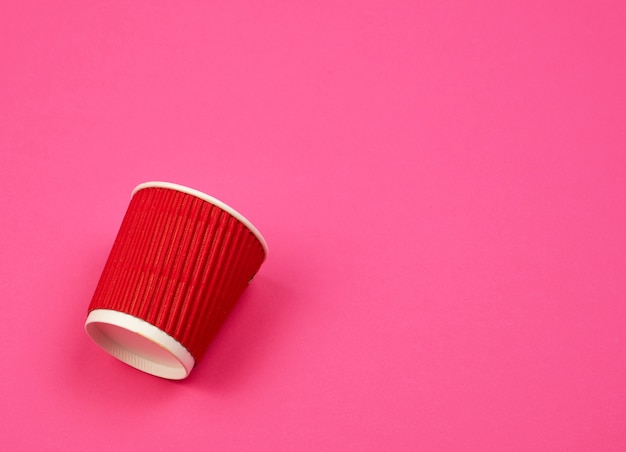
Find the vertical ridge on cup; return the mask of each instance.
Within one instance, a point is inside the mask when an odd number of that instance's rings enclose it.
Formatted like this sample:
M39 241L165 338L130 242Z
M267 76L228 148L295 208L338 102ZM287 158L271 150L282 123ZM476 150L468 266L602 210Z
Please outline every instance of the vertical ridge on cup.
M156 182L141 185L136 188L88 310L90 314L95 311L104 310L120 312L153 326L178 343L192 356L195 364L202 358L211 340L240 296L260 267L266 255L266 244L256 229L242 216L224 204L197 191L173 184ZM141 356L143 352L130 346L128 353L116 350L115 356L131 365L147 372L159 375L159 370L152 372L153 366L137 366L136 359L150 360L149 356ZM143 331L132 331L170 351L176 349L165 336L153 336ZM111 353L111 337L99 335L92 326L86 329L92 338ZM114 347L124 347L125 344L116 343ZM178 362L187 359L177 355Z

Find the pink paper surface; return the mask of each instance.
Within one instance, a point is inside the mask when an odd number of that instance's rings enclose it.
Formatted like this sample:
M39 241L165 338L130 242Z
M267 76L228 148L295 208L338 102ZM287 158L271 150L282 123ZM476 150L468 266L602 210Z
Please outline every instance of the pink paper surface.
M619 1L546 1L174 2L140 0L101 2L4 2L0 7L0 193L2 203L0 279L3 376L0 382L0 442L4 450L231 450L626 451L626 3ZM196 370L183 382L166 381L135 370L102 352L82 331L87 308L135 185L148 180L165 180L197 188L235 207L257 226L269 243L269 257Z

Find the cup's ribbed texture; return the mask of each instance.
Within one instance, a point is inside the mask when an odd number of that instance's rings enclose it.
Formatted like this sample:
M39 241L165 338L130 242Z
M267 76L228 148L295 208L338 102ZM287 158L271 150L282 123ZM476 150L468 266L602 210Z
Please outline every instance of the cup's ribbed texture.
M234 216L207 201L180 191L159 187L148 187L137 191L133 196L89 307L89 312L98 309L108 309L123 312L144 320L162 330L182 344L198 363L212 339L241 294L260 267L265 257L264 249L256 236Z

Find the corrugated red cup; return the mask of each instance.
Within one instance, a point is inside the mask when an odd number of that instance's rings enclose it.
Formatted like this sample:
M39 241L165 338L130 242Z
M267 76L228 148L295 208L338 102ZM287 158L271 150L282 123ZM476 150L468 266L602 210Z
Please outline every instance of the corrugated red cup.
M165 182L147 182L135 188L128 208L88 310L85 330L91 338L113 356L142 371L168 379L185 379L202 357L212 339L242 293L259 269L267 254L266 242L256 228L238 212L214 198L198 191L179 185Z

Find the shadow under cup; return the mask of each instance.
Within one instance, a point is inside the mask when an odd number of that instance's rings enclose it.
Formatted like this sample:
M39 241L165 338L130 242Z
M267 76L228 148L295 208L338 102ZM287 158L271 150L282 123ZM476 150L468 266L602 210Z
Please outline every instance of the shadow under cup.
M165 182L147 182L136 187L119 231L89 307L85 328L88 335L111 355L140 370L163 378L174 379L186 378L205 353L206 349L240 296L259 269L267 254L266 242L256 228L238 212L221 202L203 193L183 186Z

